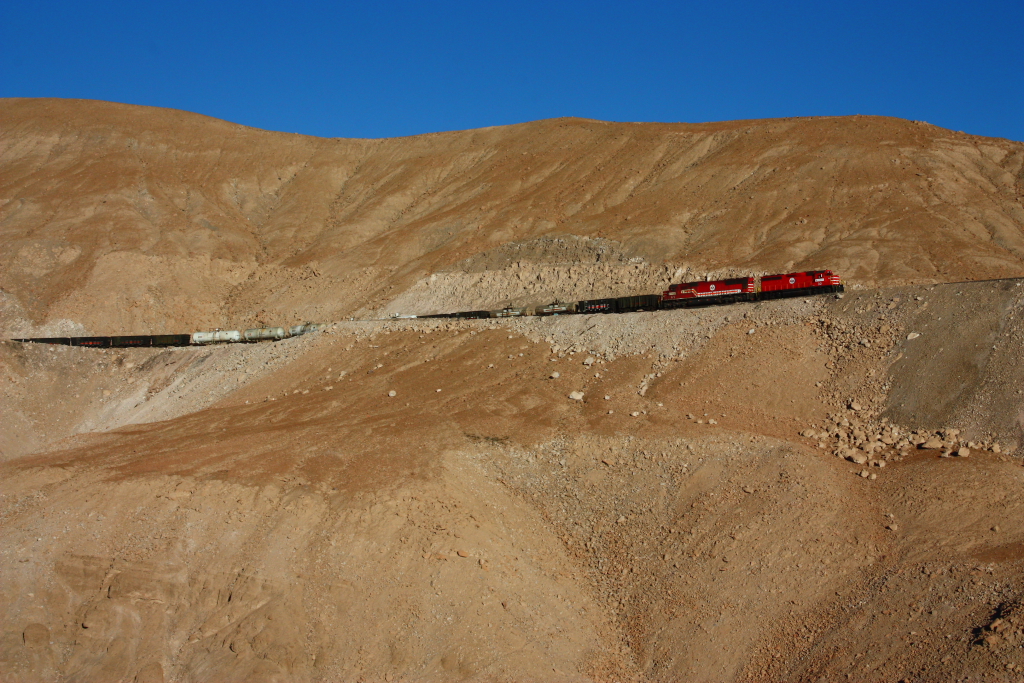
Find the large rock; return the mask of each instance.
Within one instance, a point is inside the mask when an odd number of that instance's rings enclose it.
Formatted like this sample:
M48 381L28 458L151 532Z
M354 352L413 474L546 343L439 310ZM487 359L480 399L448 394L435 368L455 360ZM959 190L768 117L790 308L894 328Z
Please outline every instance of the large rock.
M869 458L868 455L861 451L855 450L849 450L846 455L846 459L856 464L861 465L867 463Z

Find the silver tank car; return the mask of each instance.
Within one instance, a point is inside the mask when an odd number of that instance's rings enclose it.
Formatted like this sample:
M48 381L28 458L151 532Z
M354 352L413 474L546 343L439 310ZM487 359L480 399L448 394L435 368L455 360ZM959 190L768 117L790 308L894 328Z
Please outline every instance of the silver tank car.
M223 343L238 342L242 341L242 333L236 330L216 330L205 332L196 332L192 334L191 339L192 344L202 344Z
M265 328L259 328L247 329L243 334L244 341L251 342L266 340L280 340L289 337L289 332L282 327L269 327Z
M536 307L535 315L540 316L567 314L576 313L576 302L556 302L543 306Z
M304 324L293 326L289 329L290 336L296 336L325 329L328 327L328 323L304 323Z
M528 311L529 309L524 307L520 308L506 307L508 308L490 311L490 317L494 318L515 317L519 317L525 315L529 315Z

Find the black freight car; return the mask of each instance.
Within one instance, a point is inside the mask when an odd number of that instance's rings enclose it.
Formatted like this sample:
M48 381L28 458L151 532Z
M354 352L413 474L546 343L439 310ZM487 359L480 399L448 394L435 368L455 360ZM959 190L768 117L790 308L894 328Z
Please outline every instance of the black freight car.
M617 312L622 313L626 312L647 311L659 310L661 299L661 295L639 295L637 296L620 297L615 299L617 307Z
M110 337L110 346L120 348L143 347L148 347L152 345L152 335L144 335L142 336L114 336Z
M166 335L154 335L151 337L152 341L152 346L157 347L188 346L191 344L191 335L187 334L170 334Z
M100 348L111 347L111 337L71 337L71 345L76 346Z
M583 314L600 313L615 313L618 311L617 306L617 299L612 298L605 299L578 301L576 308L577 313Z

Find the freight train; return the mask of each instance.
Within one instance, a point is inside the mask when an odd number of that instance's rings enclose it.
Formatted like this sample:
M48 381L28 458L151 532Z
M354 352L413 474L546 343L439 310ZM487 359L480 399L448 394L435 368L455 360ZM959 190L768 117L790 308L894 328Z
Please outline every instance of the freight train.
M747 277L673 284L660 295L639 295L563 303L557 302L544 306L471 311L418 316L422 318L453 318L462 319L560 315L565 314L619 313L687 308L843 292L844 288L839 277L830 270L810 271L762 276L759 283L754 277Z
M759 283L752 277L712 280L674 284L660 295L640 295L569 302L555 302L548 305L446 313L420 316L396 314L395 318L435 318L474 319L577 314L621 313L699 307L753 301L843 292L844 288L839 277L830 270L811 271L761 276ZM91 347L165 347L254 342L266 340L279 340L323 329L327 323L305 323L288 328L280 327L257 328L245 330L216 330L189 334L94 337L59 337L16 339L16 341Z

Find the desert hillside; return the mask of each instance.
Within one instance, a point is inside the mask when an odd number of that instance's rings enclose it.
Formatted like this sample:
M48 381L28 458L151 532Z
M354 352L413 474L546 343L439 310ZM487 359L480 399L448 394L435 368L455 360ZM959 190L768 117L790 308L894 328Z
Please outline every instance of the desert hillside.
M697 124L633 124L560 119L487 129L378 140L323 139L256 130L184 112L88 101L14 99L0 101L0 304L6 336L69 328L99 334L181 331L303 319L329 320L375 312L416 283L446 272L446 288L430 302L459 307L458 291L476 290L477 273L514 264L599 264L608 270L626 264L696 275L832 267L850 282L868 285L958 281L1024 275L1024 144L957 133L921 123L878 117L836 117ZM625 293L634 285L660 287L668 281L660 272L603 277L603 287ZM545 294L586 296L545 271L532 274Z
M330 321L325 330L277 342L164 349L97 349L0 342L0 680L152 683L222 681L1019 681L1024 674L1024 236L1022 143L973 137L917 123L870 117L689 124L616 124L569 119L393 140L326 140L254 130L192 114L94 102L10 100L0 102L0 332L180 332L261 322ZM818 267L836 268L850 285L844 294L684 310L510 319L349 320L356 318L651 291L684 277Z

